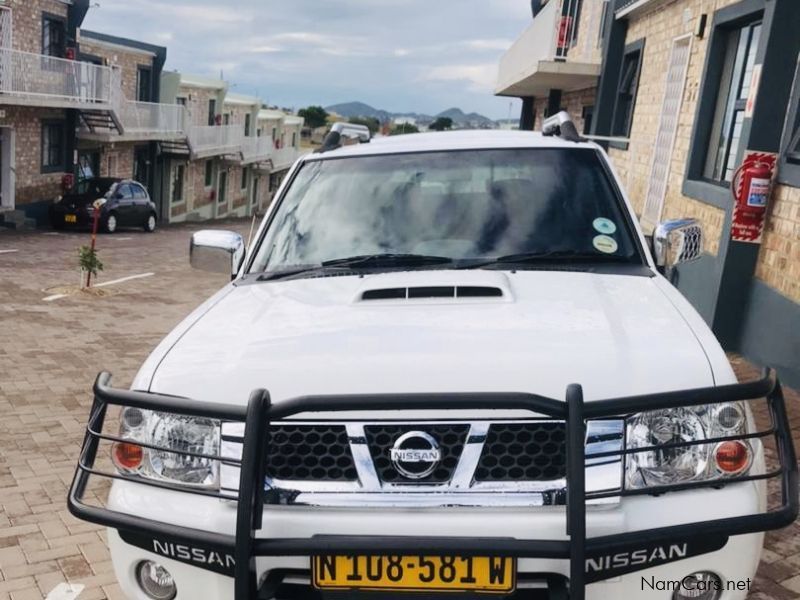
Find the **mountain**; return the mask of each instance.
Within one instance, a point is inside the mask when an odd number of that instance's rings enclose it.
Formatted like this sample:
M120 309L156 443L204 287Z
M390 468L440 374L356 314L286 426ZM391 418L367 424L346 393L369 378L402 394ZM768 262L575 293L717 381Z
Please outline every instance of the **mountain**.
M355 101L332 105L325 108L328 112L335 113L345 118L362 117L376 118L382 122L396 118L413 118L419 123L424 125L432 122L438 117L450 117L457 128L463 128L496 127L496 122L478 113L465 113L459 108L453 107L434 116L411 112L394 113L376 108L362 102Z
M468 125L473 127L478 126L489 126L494 125L494 121L484 116L474 112L466 114L459 108L451 108L436 115L438 117L446 117L451 119L456 124L462 126Z
M325 108L326 111L335 113L343 117L349 118L356 117L367 117L376 118L383 122L391 117L391 114L386 111L377 109L367 104L360 102L349 102L332 105Z

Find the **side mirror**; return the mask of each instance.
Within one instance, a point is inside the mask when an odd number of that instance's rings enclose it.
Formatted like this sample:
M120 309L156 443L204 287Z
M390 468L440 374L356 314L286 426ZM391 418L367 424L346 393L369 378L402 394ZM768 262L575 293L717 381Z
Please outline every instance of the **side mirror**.
M201 270L226 274L233 277L237 274L245 255L245 245L242 236L233 232L222 230L203 230L192 234L190 246L190 263L192 267Z
M653 237L653 244L654 256L657 266L667 269L673 268L680 264L696 261L702 256L703 248L703 236L701 224L694 219L677 219L660 223L656 228Z

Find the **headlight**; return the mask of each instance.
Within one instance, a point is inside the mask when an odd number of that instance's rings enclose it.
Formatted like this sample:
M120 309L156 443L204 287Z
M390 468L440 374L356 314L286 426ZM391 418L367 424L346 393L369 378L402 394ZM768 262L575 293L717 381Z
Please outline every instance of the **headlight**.
M171 414L140 410L136 408L124 408L121 414L120 436L130 442L114 444L112 457L118 469L127 474L194 487L217 488L219 483L219 462L216 460L171 452L175 451L214 456L219 455L220 437L220 422L212 419L180 416ZM137 446L136 442L159 447L165 449L152 449Z
M752 449L747 441L732 441L672 447L677 444L746 434L746 417L743 407L738 402L709 407L680 408L639 413L628 418L626 426L626 448L633 450L640 448L654 448L650 450L628 454L625 461L625 489L637 489L702 481L742 475L751 465Z

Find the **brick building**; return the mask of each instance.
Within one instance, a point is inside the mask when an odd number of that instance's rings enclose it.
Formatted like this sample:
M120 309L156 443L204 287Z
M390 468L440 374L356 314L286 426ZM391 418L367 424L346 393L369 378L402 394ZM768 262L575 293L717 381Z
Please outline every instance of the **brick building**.
M121 93L119 100L118 118L122 126L121 132L112 120L92 115L81 119L77 133L78 163L77 180L98 176L135 179L147 187L160 210L163 201L157 181L161 179L158 142L182 136L182 114L176 105L159 105L161 73L167 56L166 48L86 30L79 30L80 60L95 64L112 66L120 75Z
M497 93L523 97L522 127L540 126L542 114L568 109L582 130L604 144L648 235L657 223L670 218L693 217L703 225L706 243L703 259L680 267L674 282L707 321L727 349L738 351L759 363L777 367L783 378L797 386L800 382L800 128L798 54L800 50L800 2L789 0L553 0L534 2L535 19L501 61ZM742 242L732 234L734 207L731 186L735 171L749 154L776 155L777 167L762 242ZM586 87L579 79L589 64L600 68ZM575 48L583 58L574 59Z
M62 182L66 174L72 172L75 139L73 134L82 110L109 112L112 99L112 71L109 67L82 66L67 58L74 57L77 44L77 31L89 8L89 0L10 0L0 4L0 51L3 67L0 73L0 215L5 223L14 226L46 221L49 203L62 192Z
M47 226L50 205L66 190L87 178L102 176L136 179L148 187L162 223L247 215L267 207L276 180L298 157L301 120L281 113L271 115L266 128L261 123L262 102L257 98L228 93L228 82L163 71L168 49L138 41L79 29L90 7L90 0L0 0L0 167L0 226Z

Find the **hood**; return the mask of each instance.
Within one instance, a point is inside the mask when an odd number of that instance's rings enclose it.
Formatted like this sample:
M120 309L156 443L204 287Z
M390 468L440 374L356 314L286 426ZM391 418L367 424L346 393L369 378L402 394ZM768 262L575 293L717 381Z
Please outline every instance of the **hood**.
M582 383L586 400L714 385L713 373L703 349L689 326L652 277L556 271L419 271L404 273L320 278L235 285L206 308L160 358L149 385L151 391L209 401L245 404L252 389L266 388L275 402L300 395L397 392L530 392L563 399L568 383Z

